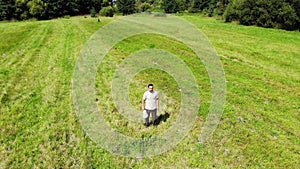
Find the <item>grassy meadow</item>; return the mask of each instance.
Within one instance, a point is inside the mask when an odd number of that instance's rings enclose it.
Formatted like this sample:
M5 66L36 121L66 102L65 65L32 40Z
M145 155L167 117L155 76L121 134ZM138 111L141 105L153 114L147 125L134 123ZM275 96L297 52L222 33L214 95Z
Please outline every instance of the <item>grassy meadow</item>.
M117 44L108 54L99 66L96 81L96 95L98 107L108 123L114 128L124 134L136 138L157 136L172 125L178 114L180 99L180 92L175 80L168 74L160 70L145 70L136 75L130 85L130 102L139 110L142 94L147 88L148 83L155 82L155 88L165 94L163 102L165 109L158 114L168 113L170 116L156 127L146 128L141 124L128 121L116 111L110 93L111 80L117 67L125 57L138 50L149 48L160 48L174 53L186 63L194 74L198 85L201 98L201 104L195 124L187 137L171 150L151 158L146 158L141 161L133 158L117 156L96 145L82 129L74 109L72 99L72 79L76 62L80 52L81 48L93 33L116 18L101 18L101 23L94 18L75 17L45 21L9 22L0 22L0 168L147 168L300 168L300 32L291 32L282 30L243 26L230 23L225 23L219 20L198 16L184 15L179 17L183 18L196 25L208 37L221 59L225 73L227 88L227 99L223 115L219 125L211 139L204 145L197 143L201 130L207 116L211 99L209 78L202 63L189 48L180 42L163 36L151 34L144 34L128 38Z

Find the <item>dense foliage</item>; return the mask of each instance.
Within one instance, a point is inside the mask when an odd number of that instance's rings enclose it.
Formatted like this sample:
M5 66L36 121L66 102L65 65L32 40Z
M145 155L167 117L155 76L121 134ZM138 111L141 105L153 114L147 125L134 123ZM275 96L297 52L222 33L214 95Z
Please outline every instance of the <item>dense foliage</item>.
M101 16L113 17L114 13L114 11L113 7L109 6L105 7L104 7L99 11L101 12L99 12Z
M48 19L65 16L66 15L74 16L75 15L90 14L91 11L94 10L98 13L100 10L105 0L0 0L0 20L8 20L13 19L22 20L31 18L42 19Z
M116 3L119 11L123 13L123 15L126 15L131 14L135 12L135 0L117 0Z
M101 11L101 15L108 16L112 16L116 12L126 15L138 12L153 11L157 11L169 13L189 12L194 13L201 12L208 16L218 15L225 19L226 22L237 21L244 25L258 25L256 26L279 28L289 30L300 30L300 0L0 0L0 20L9 20L13 19L22 20L33 18L40 19L49 19L68 15L72 16L74 15L91 14L93 17Z
M299 21L300 17L300 0L233 0L229 5L226 10L224 16L226 21L233 21L235 20L239 22L244 25L255 25L265 27L275 27L290 30L300 29Z

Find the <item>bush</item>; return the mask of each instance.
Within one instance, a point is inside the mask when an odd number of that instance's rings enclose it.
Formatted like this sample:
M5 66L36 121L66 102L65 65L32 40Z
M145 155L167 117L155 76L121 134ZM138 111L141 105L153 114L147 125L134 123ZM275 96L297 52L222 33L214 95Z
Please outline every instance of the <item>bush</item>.
M114 13L114 11L113 7L109 6L105 7L104 7L100 10L99 14L102 16L113 17Z
M197 8L191 7L189 9L188 7L188 12L191 13L197 13L201 11Z
M162 12L154 12L154 17L166 17L166 13Z
M214 7L212 6L209 7L202 10L204 11L202 11L205 16L207 16L212 17L214 13Z
M291 6L286 3L284 3L284 4L280 10L278 11L280 11L278 15L278 22L280 23L279 27L282 29L291 30L299 29L297 26L299 22L299 18L296 14L295 10Z
M147 3L149 2L145 2L140 4L136 7L136 11L139 12L145 12L151 9L152 8L151 4Z
M271 17L266 9L261 8L257 10L258 14L258 17L256 21L256 25L259 26L268 28L272 28L276 26L275 25L274 22L273 22Z
M272 27L279 28L287 30L295 30L300 29L299 26L300 19L297 15L297 12L292 5L288 3L283 0L267 0L269 1L263 0L233 0L225 10L224 17L226 22L237 21L244 25L255 25L268 28Z
M97 12L96 11L94 7L90 10L90 13L91 17L96 17Z
M185 10L185 1L183 0L162 0L162 6L161 6L165 11L167 13L175 13L180 12Z
M218 3L217 1L216 7L214 9L214 15L221 16L223 15L225 11L227 6L226 5L226 4L221 2L220 0Z
M237 1L232 1L228 6L225 11L224 13L224 17L226 22L236 21L239 20L240 16L240 11L238 7L239 7L239 2Z
M21 21L22 20L26 20L29 19L29 13L26 11L24 11L20 16Z

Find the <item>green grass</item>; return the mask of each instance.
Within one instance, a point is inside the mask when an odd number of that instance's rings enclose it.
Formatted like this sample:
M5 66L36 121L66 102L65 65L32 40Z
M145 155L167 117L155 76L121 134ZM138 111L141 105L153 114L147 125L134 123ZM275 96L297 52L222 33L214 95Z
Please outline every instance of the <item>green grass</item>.
M205 69L198 57L188 48L181 43L166 37L150 34L146 34L129 38L118 44L116 46L102 62L99 67L96 83L98 93L97 95L99 100L98 103L100 111L107 117L107 121L113 122L110 124L122 133L133 137L137 137L139 138L148 136L159 135L167 128L171 126L173 121L175 121L180 110L180 90L174 78L161 70L148 69L141 72L132 80L129 90L130 96L130 101L136 109L141 110L141 98L143 94L147 89L147 84L151 83L155 83L155 89L165 94L165 98L161 98L161 101L166 107L159 112L158 115L168 113L172 115L169 120L155 128L149 130L143 131L144 126L137 123L131 122L122 117L121 115L113 113L115 110L110 88L112 79L116 68L125 57L139 50L149 48L156 48L163 49L176 54L184 61L185 61L191 70L196 73L195 76L198 80L198 85L206 89L198 91L203 94L201 99L204 104L209 101L209 85L209 79L205 73ZM199 113L203 114L207 114L208 110L207 107L203 107Z
M108 18L102 18L99 24L96 19L90 18L76 17L46 21L0 23L0 143L0 168L186 168L300 168L300 84L300 33L273 29L268 29L230 24L210 18L185 15L181 17L193 23L206 34L221 58L227 79L227 103L220 123L211 140L205 145L199 145L197 142L207 115L211 97L209 78L202 64L189 48L178 42L163 36L148 34L141 35L129 38L117 44L99 66L96 84L98 103L99 108L111 126L123 133L133 137L151 137L159 134L169 127L176 118L179 107L180 95L177 85L172 77L166 73L159 70L151 71L147 70L142 72L135 77L130 85L130 101L136 108L140 108L141 97L148 83L154 81L156 89L162 91L166 96L165 103L167 107L165 111L171 114L169 119L155 128L146 129L140 124L128 121L116 112L110 94L110 86L114 71L124 58L131 53L140 49L157 47L172 52L185 61L196 77L202 102L195 125L189 135L173 149L163 154L150 158L146 158L140 162L135 159L116 156L97 146L83 131L73 107L71 92L72 86L71 82L77 58L81 48L91 35L102 26L113 20Z

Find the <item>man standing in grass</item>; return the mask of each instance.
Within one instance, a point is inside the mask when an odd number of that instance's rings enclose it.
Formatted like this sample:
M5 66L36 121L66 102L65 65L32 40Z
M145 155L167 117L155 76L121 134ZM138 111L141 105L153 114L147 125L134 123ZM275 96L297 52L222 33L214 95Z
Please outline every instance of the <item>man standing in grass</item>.
M157 111L159 107L159 94L158 92L154 90L154 88L153 84L149 84L148 87L148 91L145 92L142 99L142 111L147 111L145 112L149 115L147 116L149 117L145 118L145 124L147 128L150 125L149 120L150 113L152 117L152 122L155 126L155 122L157 115ZM146 106L145 104L146 102Z

